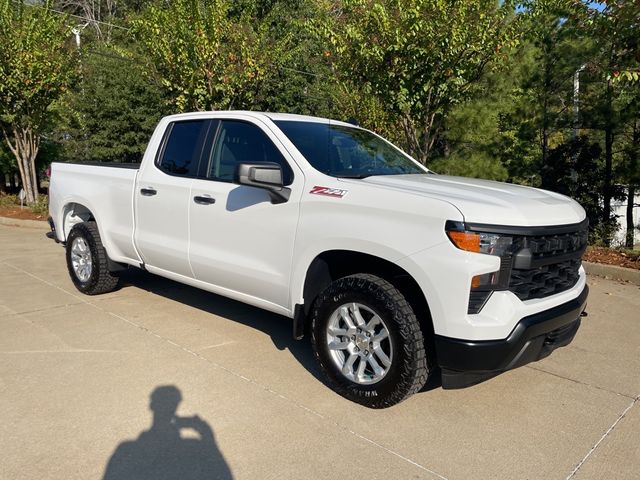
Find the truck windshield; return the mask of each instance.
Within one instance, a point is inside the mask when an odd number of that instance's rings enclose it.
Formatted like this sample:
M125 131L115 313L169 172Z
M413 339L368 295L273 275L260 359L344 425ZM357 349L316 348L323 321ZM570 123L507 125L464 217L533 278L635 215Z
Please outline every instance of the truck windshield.
M331 176L346 178L363 178L375 175L421 174L430 173L427 169L422 168L396 148L372 133L362 129L324 123L299 121L279 120L276 124L316 170Z

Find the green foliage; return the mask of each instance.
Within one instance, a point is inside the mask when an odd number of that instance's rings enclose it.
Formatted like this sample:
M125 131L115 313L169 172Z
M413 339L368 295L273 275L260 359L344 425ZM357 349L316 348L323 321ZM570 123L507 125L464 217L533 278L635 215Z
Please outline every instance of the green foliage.
M293 0L258 2L251 0L239 1L235 0L232 16L236 17L242 14L251 16L269 31L269 35L273 42L291 40L287 54L275 59L268 74L262 80L251 103L247 108L266 111L276 111L319 116L344 118L334 99L330 70L322 60L324 56L324 47L315 36L310 33L307 25L308 19L318 16L319 12L318 6L314 0Z
M4 182L4 175L12 173L17 171L16 159L11 153L3 138L0 135L0 182Z
M529 161L532 154L526 147L531 147L531 142L521 142L521 133L514 130L514 126L507 121L508 117L518 105L516 95L513 94L514 85L511 80L497 75L485 75L479 85L483 91L483 95L471 99L467 102L453 107L446 120L439 150L446 152L446 156L434 159L431 165L434 170L444 173L497 180L504 180L516 178L522 181L528 180L528 170L520 179L520 172L510 167L516 164L523 167ZM518 71L515 66L512 74Z
M276 39L272 38L268 18L260 21L245 11L239 11L236 17L231 15L230 4L223 0L215 0L204 2L197 0L176 0L167 5L153 4L138 18L132 22L133 34L155 69L162 83L174 97L174 106L178 111L250 108L262 84L279 66L290 53L291 39L288 34Z
M612 236L615 226L615 218L604 218L603 196L605 180L604 171L605 167L602 157L602 150L598 143L589 143L589 138L583 136L563 144L551 150L548 164L544 166L541 173L543 188L570 196L578 201L586 211L590 224L592 243L605 242ZM614 196L620 196L622 192L618 190L614 192Z
M48 215L48 195L40 195L35 203L29 206L29 209L36 215L44 217Z
M68 30L61 18L52 12L50 0L43 5L30 7L10 0L0 0L0 126L4 139L15 158L28 204L34 204L38 197L38 184L36 162L41 136L50 117L50 106L70 87L75 71L75 63L67 50Z
M162 116L172 113L160 86L152 82L145 76L143 68L131 60L121 57L111 48L97 46L83 54L83 63L82 78L78 88L64 98L58 108L59 121L55 133L56 140L63 146L63 158L76 161L119 162L129 163L140 161L153 130Z
M482 152L470 152L462 154L454 154L447 158L441 157L432 162L430 168L441 174L485 179L501 181L507 180L508 176L507 170L501 163L499 159Z
M68 26L83 20L51 13L49 1L34 4L0 0L0 125L4 130L0 152L0 175L19 171L33 192L37 172L54 159L138 162L155 125L162 115L184 111L214 109L251 109L316 115L351 121L385 136L440 173L494 179L548 188L573 196L585 206L592 224L592 241L607 243L615 227L603 205L618 195L615 184L640 189L640 8L635 1L609 1L600 12L581 0L530 0L516 1L392 0L194 0L102 2L56 2L56 9L107 23L90 22L82 33L82 47L77 50ZM573 78L580 70L579 115L574 112ZM22 151L13 148L18 134Z
M9 195L0 193L0 207L13 207L20 204L17 195Z
M468 2L429 0L396 1L384 0L343 0L328 21L316 22L316 28L332 46L331 56L338 76L353 84L363 85L364 89L379 98L385 108L401 119L410 152L424 163L428 158L447 113L452 106L468 99L485 69L499 65L511 48L518 44L517 19L511 2L498 2L491 0Z
M596 28L607 43L613 43L612 60L605 72L606 78L616 83L623 83L636 84L640 82L640 41L637 36L640 29L640 5L634 1L608 1L606 7L601 14L597 16Z
M399 146L403 146L404 138L402 127L397 117L393 113L386 109L379 98L350 83L342 83L336 85L331 94L333 105L332 117L356 124L373 131Z
M47 118L49 107L62 94L68 90L73 77L75 64L67 51L69 40L69 31L60 17L50 11L51 2L47 1L42 8L28 7L23 4L9 0L0 0L0 121L5 125L24 127L29 126L37 131L42 128Z

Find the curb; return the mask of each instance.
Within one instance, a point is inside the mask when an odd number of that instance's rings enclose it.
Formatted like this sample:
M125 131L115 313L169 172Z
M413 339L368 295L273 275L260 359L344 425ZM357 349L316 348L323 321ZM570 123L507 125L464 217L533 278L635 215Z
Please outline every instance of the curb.
M0 216L0 225L28 228L34 229L49 230L50 228L47 222L43 220L41 221L36 220L20 219L5 217Z
M583 261L582 264L584 267L587 274L599 276L615 280L629 282L640 286L640 270L638 270L605 264L594 263Z

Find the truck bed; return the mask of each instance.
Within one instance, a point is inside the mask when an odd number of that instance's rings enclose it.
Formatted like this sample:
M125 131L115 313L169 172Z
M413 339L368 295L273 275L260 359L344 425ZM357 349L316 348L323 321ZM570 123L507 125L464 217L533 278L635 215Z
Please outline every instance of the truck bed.
M77 204L85 206L97 223L103 243L110 258L118 262L135 263L140 261L133 242L134 225L133 196L138 170L140 164L108 163L53 163L49 192L50 212L56 212L54 222L57 227L56 234L58 240L64 242L75 220L74 214L87 215L84 211L75 212L62 207L69 204ZM109 225L109 229L104 229L104 225Z
M73 162L68 162L65 164L76 165L81 165L101 167L106 167L127 169L138 170L140 167L141 163L133 163L111 162L88 162L77 161Z

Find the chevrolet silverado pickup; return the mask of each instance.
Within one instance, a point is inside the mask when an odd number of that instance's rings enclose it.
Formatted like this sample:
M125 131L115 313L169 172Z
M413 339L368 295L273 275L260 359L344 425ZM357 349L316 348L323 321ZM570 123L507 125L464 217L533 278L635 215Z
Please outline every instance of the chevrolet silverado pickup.
M50 236L65 246L68 271L77 289L91 296L116 289L120 272L131 266L292 318L294 338L309 334L316 358L331 388L344 397L372 408L390 407L422 389L430 376L439 375L444 388L467 387L543 357L572 341L584 313L588 292L581 260L587 241L587 222L583 208L570 198L544 190L483 180L452 177L433 173L381 137L365 129L334 120L287 114L223 111L180 114L161 119L139 165L53 163L50 190Z

